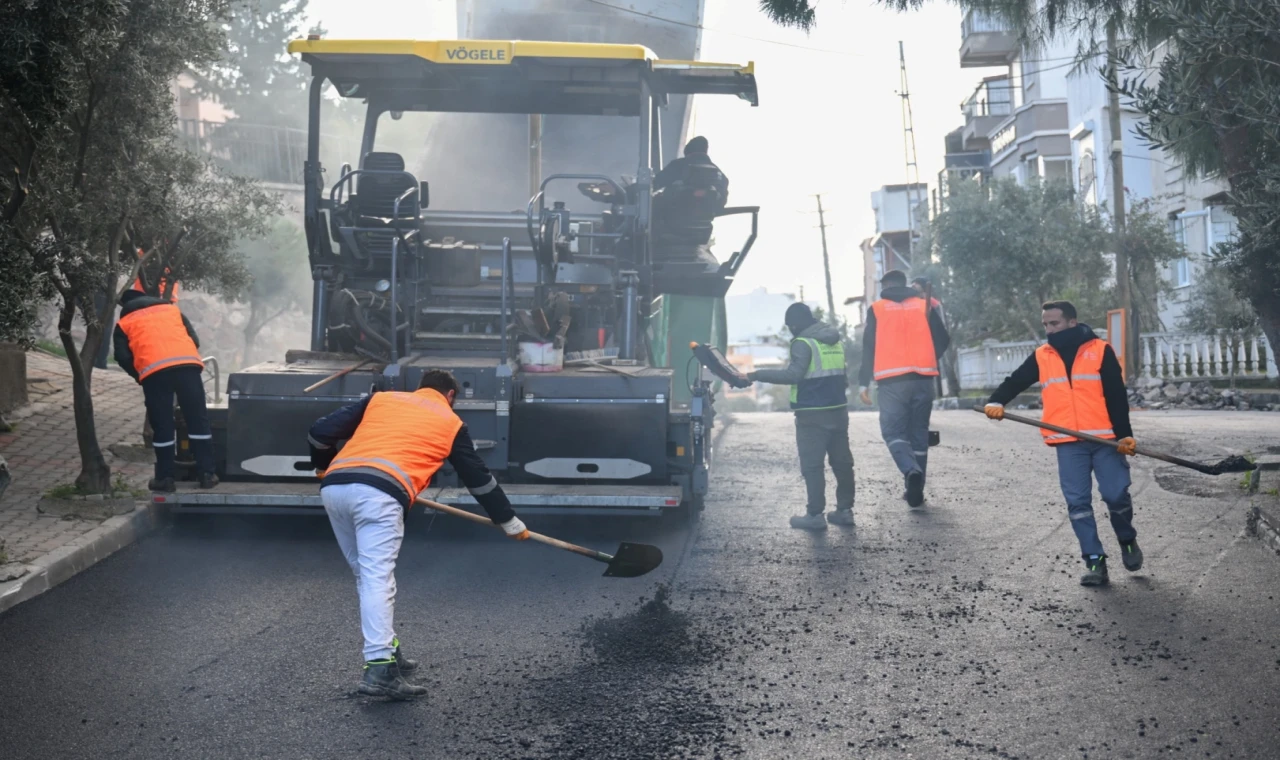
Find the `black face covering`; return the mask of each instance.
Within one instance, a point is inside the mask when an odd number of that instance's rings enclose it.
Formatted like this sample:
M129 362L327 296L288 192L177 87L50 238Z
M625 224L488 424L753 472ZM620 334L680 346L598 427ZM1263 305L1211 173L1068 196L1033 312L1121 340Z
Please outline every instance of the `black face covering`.
M1048 343L1056 350L1060 352L1078 347L1081 341L1083 334L1083 329L1078 323L1075 327L1067 328L1056 333L1047 334Z

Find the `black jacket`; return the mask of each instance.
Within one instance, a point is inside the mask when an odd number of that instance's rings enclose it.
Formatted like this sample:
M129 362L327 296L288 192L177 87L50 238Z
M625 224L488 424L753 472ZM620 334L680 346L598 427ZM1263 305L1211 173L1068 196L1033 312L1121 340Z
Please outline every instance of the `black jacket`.
M724 196L727 197L729 180L726 175L711 160L707 154L693 154L680 157L673 160L653 178L653 191L658 191L686 178L688 167L711 167L719 170L720 182L720 188Z
M516 516L507 497L475 448L465 423L457 433L447 460L457 473L460 480L496 524L506 522ZM312 426L309 433L312 464L318 470L326 470L338 453L337 444L352 437L357 429L372 398L372 394L363 400L346 405L318 420ZM350 483L361 483L378 489L395 498L407 509L412 505L412 497L399 484L389 478L363 471L339 470L325 475L321 482L322 487Z
M134 357L127 336L117 322L113 332L114 357L118 365L134 379L138 381L138 373L134 365ZM143 295L138 295L125 302L122 307L120 314L121 318L136 311L154 306L170 304L171 302L155 297ZM198 336L192 325L184 314L182 320L188 334L199 349L200 343ZM159 370L163 372L170 370ZM177 369L182 367L173 367Z
M1123 378L1123 373L1111 345L1106 345L1104 351L1100 371L1105 402L1113 431L1119 439L1132 437L1127 390ZM1039 381L1039 367L1034 352L996 389L987 402L1007 405L1021 393ZM1088 325L1082 323L1054 335L1050 342L1062 358L1069 378L1078 348L1086 342L1098 337Z
M876 320L874 310L869 308L863 334L863 354L859 377L860 386L869 387L874 375L874 362L876 346ZM935 357L940 357L950 345L950 336L937 308L929 308L928 321L934 349ZM881 298L899 303L911 297L923 297L915 289L908 287L894 287L884 289L881 294ZM922 377L914 372L882 380L881 384L894 382L905 378Z

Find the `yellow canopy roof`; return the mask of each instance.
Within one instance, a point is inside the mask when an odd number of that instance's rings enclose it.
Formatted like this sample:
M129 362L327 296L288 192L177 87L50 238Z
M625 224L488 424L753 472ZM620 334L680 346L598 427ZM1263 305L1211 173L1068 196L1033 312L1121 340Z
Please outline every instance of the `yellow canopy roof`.
M338 40L310 39L292 41L287 48L311 66L313 75L327 77L344 97L368 98L392 110L412 111L638 115L642 82L661 101L671 94L731 94L758 105L754 66L693 61L664 61L643 45L507 40Z

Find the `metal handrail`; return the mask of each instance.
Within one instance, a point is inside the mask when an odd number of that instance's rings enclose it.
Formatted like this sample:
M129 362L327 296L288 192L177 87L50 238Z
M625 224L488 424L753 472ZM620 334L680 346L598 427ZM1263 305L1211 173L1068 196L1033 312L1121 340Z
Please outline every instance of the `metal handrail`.
M213 356L210 356L200 359L206 366L213 364L214 390L214 404L220 403L220 368L217 358Z
M500 326L501 332L502 364L507 364L510 359L510 351L508 343L508 326L510 322L508 318L508 288L513 284L513 274L511 270L512 258L510 237L503 237L502 252L503 262L502 267L501 320Z

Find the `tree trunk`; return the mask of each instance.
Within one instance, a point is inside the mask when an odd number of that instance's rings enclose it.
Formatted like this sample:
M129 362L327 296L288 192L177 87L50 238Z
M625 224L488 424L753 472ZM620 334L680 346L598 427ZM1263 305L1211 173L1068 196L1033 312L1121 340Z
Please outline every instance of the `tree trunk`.
M59 336L72 371L73 403L77 442L81 460L81 472L74 482L81 491L89 493L104 493L110 491L110 469L105 460L98 442L89 379L71 333L71 329L76 307L74 300L64 300L59 321Z
M1259 318L1259 322L1267 340L1267 353L1272 363L1280 367L1280 301L1274 298L1261 301L1254 301L1253 306Z

